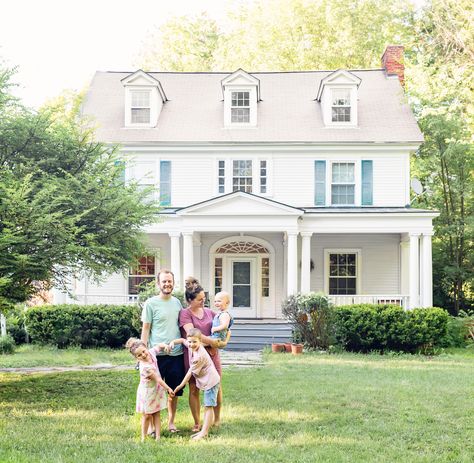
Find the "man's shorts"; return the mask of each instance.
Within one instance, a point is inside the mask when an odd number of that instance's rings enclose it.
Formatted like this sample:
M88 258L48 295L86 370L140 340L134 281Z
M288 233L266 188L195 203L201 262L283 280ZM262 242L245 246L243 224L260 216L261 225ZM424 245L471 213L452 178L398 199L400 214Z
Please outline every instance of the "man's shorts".
M184 366L184 353L176 356L164 355L156 355L159 372L162 378L167 384L173 390L181 383L184 378L186 373ZM176 393L177 396L182 396L184 388Z
M212 406L213 407L217 406L217 397L220 385L218 382L215 386L207 390L203 391L204 393L204 406L208 407Z

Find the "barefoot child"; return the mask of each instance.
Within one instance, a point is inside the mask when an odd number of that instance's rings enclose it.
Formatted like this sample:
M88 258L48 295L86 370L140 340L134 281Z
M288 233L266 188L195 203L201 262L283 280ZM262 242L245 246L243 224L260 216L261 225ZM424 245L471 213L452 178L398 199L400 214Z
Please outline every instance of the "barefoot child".
M174 391L162 380L157 364L156 355L161 349L168 350L168 346L162 343L148 350L146 346L140 339L135 338L131 338L127 341L126 346L132 355L139 361L140 381L137 392L136 411L142 413L141 426L141 441L144 441L148 427L152 423L154 424L156 441L160 439L160 410L167 407L167 399L165 391L167 391L171 397L174 397Z
M175 394L186 385L193 375L195 379L197 388L204 391L204 403L205 409L203 425L201 431L191 436L193 440L198 440L207 437L209 429L214 420L214 409L217 405L217 396L220 384L220 377L208 353L205 349L201 342L201 332L198 328L193 328L188 331L186 340L181 338L172 342L169 347L172 348L176 344L183 344L188 348L190 368L180 385L174 390Z
M228 341L227 336L229 328L233 325L233 317L227 312L230 301L230 297L228 293L223 290L215 295L214 301L214 305L218 312L213 319L211 331L211 338L219 340L217 347L221 348L226 346Z

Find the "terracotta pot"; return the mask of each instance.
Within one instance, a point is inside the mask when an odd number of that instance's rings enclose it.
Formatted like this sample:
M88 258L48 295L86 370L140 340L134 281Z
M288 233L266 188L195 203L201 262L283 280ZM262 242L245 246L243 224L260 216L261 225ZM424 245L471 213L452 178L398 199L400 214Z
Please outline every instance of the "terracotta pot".
M284 344L285 350L288 353L292 352L291 343L286 343Z
M293 355L297 355L302 354L303 350L303 344L293 343L291 345L291 351Z
M285 345L283 344L277 343L273 343L272 346L272 352L277 353L281 352L285 350Z

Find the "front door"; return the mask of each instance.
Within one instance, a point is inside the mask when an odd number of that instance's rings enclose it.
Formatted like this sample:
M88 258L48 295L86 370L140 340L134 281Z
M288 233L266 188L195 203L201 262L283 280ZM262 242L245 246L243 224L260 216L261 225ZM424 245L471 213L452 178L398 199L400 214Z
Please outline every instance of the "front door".
M256 318L256 280L255 276L256 268L256 258L230 258L228 261L229 286L231 299L232 315L239 318Z

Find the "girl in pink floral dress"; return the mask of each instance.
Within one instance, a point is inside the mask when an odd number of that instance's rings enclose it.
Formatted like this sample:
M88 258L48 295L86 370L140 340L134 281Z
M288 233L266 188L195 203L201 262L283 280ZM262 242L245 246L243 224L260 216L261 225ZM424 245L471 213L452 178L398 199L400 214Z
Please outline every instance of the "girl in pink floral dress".
M140 377L140 381L137 392L136 409L137 413L142 413L141 426L141 440L144 441L150 421L154 423L156 440L160 440L160 431L161 427L160 416L160 410L167 407L167 401L166 390L172 398L175 392L162 380L157 364L156 353L163 349L168 349L167 345L163 343L148 350L146 346L140 339L135 338L131 338L127 341L126 346L132 355L139 361Z

